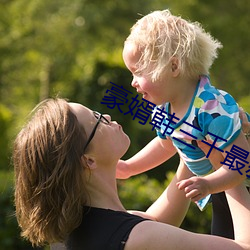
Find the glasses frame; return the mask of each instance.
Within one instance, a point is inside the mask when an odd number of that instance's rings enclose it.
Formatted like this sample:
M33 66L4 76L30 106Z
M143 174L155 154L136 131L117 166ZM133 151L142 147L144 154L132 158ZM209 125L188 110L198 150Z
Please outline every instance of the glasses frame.
M110 121L106 118L100 113L96 111L93 111L93 113L95 117L97 120L97 122L92 131L90 135L88 140L87 141L86 146L85 144L84 151L85 151L88 146L93 138L97 129L97 128L100 123L101 122L108 125L109 123L110 125Z

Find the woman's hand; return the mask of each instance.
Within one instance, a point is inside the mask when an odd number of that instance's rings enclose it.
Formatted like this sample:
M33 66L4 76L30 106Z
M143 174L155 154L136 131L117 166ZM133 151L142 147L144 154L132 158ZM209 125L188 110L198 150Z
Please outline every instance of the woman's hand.
M247 116L243 109L243 108L240 107L239 110L240 113L239 113L241 121L242 121L242 129L245 135L247 140L249 140L250 136L250 123L247 118Z

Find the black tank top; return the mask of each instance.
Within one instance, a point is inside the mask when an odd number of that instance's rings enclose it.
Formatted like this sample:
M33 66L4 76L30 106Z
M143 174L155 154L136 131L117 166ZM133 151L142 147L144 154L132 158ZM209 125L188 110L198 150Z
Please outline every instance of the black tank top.
M116 211L108 209L95 208L91 207L85 207L84 213L83 217L82 222L79 227L74 230L70 235L66 243L66 250L123 250L130 233L134 226L141 222L146 220L144 218L124 212Z

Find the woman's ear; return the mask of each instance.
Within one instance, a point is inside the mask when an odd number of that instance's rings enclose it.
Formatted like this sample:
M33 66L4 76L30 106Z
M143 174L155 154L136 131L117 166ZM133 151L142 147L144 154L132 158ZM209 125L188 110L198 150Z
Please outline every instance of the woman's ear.
M87 165L89 169L93 169L97 168L95 161L93 158L86 155L84 155L82 156L82 160L83 160L86 165L87 163Z
M179 62L178 58L174 57L171 59L171 70L173 74L174 77L178 76L180 72L179 66Z

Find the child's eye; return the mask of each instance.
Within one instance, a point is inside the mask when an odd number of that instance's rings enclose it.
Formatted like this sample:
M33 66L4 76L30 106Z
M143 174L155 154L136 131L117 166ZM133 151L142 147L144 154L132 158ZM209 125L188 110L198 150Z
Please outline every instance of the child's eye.
M141 72L137 71L139 72L135 72L131 75L134 77L141 77L142 76L142 72Z

